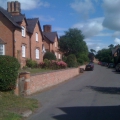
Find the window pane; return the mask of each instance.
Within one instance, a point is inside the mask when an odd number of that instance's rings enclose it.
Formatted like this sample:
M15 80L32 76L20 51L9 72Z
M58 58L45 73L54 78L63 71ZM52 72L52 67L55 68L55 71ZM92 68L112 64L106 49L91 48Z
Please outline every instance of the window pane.
M3 55L4 53L4 48L2 44L0 44L0 55Z
M36 59L39 59L39 49L36 49Z
M22 45L22 57L25 57L25 47L26 46Z
M36 41L38 41L38 33L36 33Z

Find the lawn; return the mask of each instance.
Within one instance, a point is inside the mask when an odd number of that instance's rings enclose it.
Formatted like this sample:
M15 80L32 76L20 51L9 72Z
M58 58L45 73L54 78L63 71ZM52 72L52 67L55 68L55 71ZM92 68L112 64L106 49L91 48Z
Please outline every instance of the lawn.
M49 69L34 68L30 69L32 68L27 68L25 69L21 69L20 68L19 73L21 72L25 72L26 71L31 73L32 74L41 73L45 72L49 72L53 70Z
M31 110L34 111L37 107L38 109L39 104L37 100L33 99L25 98L20 96L16 96L11 92L0 92L0 120L23 120L22 116L21 118L21 113L27 110Z

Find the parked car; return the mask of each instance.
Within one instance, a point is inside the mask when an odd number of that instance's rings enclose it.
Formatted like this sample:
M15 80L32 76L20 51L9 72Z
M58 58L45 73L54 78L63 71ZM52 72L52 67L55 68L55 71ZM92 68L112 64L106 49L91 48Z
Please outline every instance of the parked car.
M120 70L120 63L118 63L115 68L116 72L119 72Z
M109 63L108 68L114 68L115 67L114 63Z
M98 65L101 65L101 62L99 60Z
M94 70L94 63L90 62L92 63L87 64L85 68L86 72L88 70Z
M106 62L102 62L101 64L102 66L106 66L108 64Z

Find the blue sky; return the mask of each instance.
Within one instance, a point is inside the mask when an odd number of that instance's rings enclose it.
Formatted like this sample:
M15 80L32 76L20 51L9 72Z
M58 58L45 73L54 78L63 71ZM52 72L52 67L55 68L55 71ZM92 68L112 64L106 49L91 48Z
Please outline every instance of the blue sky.
M76 28L80 29L85 37L84 41L85 40L89 49L94 49L97 51L103 48L107 48L110 44L114 44L115 45L120 44L120 9L119 4L120 6L120 0L63 0L18 0L21 4L22 13L25 14L27 18L32 18L39 17L41 28L43 28L43 25L47 24L52 25L52 31L57 31L58 35L59 36L64 35L64 31L66 31L70 28ZM0 0L0 5L6 9L7 9L7 2L12 0Z

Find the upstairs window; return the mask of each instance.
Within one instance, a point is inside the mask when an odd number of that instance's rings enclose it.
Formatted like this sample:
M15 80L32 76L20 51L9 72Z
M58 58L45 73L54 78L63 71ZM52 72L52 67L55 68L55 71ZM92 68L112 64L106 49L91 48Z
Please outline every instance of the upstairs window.
M22 57L25 57L26 56L25 52L26 54L26 49L25 45L22 45Z
M36 41L38 41L38 33L36 33Z
M38 48L35 50L36 54L36 59L39 59L39 53L40 53Z
M25 27L22 26L22 36L25 37Z
M4 44L0 44L0 55L5 55L5 45Z

